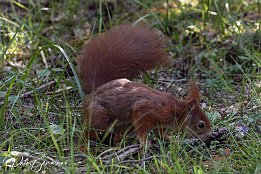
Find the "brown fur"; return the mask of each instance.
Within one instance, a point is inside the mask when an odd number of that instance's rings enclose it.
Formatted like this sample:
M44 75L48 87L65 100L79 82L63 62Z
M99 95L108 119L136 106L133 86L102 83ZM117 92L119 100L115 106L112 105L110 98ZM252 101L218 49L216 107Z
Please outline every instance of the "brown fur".
M179 100L174 96L168 93L158 91L140 83L132 82L124 78L131 78L136 76L143 71L148 70L164 62L165 58L165 54L161 45L161 41L153 31L143 26L132 26L128 24L119 26L89 41L78 60L80 76L82 80L84 90L88 92L93 91L90 95L86 95L84 102L84 111L83 118L86 134L89 138L94 139L101 133L102 134L112 127L115 135L115 141L118 142L127 131L134 129L142 146L145 142L146 134L148 130L157 130L158 127L170 127L176 130L186 131L191 136L197 136L204 138L210 134L211 130L210 123L206 115L201 109L199 105L200 96L198 87L196 83L192 83L187 97L183 100Z
M162 41L155 32L144 26L133 26L129 24L122 25L117 26L106 32L90 40L83 49L79 57L78 56L79 73L83 83L83 88L87 93L94 91L98 87L114 79L125 78L132 79L141 73L154 68L167 61L166 54L162 47Z

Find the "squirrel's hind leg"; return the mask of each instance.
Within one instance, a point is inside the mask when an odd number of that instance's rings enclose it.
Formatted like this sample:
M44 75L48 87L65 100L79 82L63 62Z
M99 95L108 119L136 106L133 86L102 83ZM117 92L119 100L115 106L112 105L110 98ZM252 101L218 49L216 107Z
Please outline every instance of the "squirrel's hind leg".
M91 102L87 108L85 108L84 113L84 123L85 129L84 127L86 138L94 140L101 136L109 129L111 125L111 121L113 117L113 116L110 111L100 104L96 102Z
M129 130L128 126L122 126L117 128L116 128L113 133L114 135L114 142L115 144L119 144L123 138L124 136L128 134L130 130Z

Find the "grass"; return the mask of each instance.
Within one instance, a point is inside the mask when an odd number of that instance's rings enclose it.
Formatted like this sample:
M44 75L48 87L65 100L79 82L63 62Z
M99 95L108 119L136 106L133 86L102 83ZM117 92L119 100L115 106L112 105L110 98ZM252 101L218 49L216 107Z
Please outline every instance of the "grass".
M77 1L70 1L56 3L48 0L46 4L29 2L22 4L15 1L5 4L9 13L2 11L0 15L0 41L1 45L0 64L0 172L25 173L43 172L52 173L62 171L68 173L82 172L115 173L247 173L261 173L260 152L261 147L260 134L261 97L260 26L260 2L256 1L235 0L230 2L211 0L197 1L137 1L129 5L120 2L116 7L113 3L97 1L87 7L88 3L81 4ZM75 69L74 60L83 43L93 35L103 30L105 26L111 26L126 21L142 21L162 31L169 42L167 49L173 60L173 67L162 71L157 70L154 78L145 77L144 82L156 88L175 93L179 96L184 96L188 79L193 78L199 82L203 93L202 104L212 123L214 129L225 127L230 131L224 136L223 141L213 141L208 145L201 143L196 144L184 143L183 138L176 138L170 143L162 141L156 141L155 147L139 151L125 157L123 161L117 161L116 156L108 161L101 160L101 153L112 154L132 144L137 144L137 140L132 136L126 136L117 147L86 141L87 152L83 154L79 149L79 143L82 139L81 108L81 103L83 95ZM148 137L153 138L153 132Z

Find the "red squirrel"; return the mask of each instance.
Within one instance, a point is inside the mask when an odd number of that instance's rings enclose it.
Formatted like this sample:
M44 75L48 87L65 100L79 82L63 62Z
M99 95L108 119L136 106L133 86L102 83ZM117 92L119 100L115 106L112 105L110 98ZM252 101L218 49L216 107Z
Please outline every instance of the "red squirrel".
M167 56L163 47L162 41L156 32L142 25L121 24L93 38L86 44L77 58L79 75L83 85L83 89L87 94L83 102L83 122L85 126L85 133L88 138L95 139L100 135L113 128L113 133L115 142L119 142L124 134L129 130L135 130L135 132L142 147L146 141L146 133L150 130L154 130L157 135L159 126L163 128L172 128L175 130L185 131L187 135L205 138L211 134L211 127L209 119L199 106L199 102L200 98L199 89L196 83L192 83L188 95L184 100L180 100L171 94L155 90L144 84L127 80L133 78L148 70L150 70L167 62Z

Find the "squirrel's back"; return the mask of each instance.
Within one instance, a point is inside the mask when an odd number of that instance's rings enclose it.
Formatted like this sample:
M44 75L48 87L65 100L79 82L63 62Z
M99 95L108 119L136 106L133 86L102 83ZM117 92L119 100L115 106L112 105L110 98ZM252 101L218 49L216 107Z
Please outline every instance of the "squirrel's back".
M162 40L159 38L158 34L154 31L142 25L123 24L115 27L93 38L85 45L77 59L80 78L83 84L83 90L86 92L91 92L100 86L112 80L120 78L126 78L130 79L136 77L141 73L154 68L167 61L166 54L163 48Z

